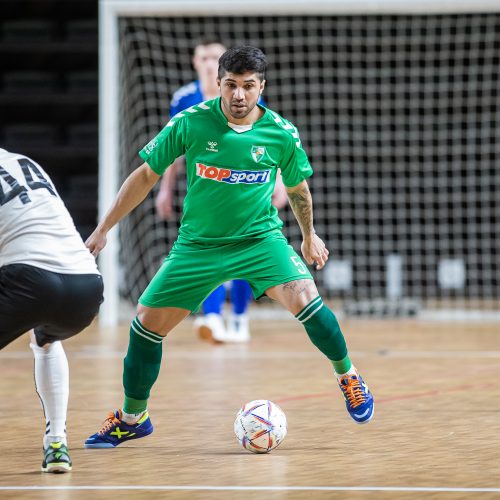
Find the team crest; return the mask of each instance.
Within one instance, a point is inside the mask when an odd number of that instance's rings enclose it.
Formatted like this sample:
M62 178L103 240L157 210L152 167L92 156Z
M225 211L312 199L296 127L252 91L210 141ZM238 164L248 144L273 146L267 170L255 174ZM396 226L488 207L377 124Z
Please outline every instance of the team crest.
M265 155L266 152L265 147L261 146L252 146L251 150L251 154L255 162L258 163L262 160Z

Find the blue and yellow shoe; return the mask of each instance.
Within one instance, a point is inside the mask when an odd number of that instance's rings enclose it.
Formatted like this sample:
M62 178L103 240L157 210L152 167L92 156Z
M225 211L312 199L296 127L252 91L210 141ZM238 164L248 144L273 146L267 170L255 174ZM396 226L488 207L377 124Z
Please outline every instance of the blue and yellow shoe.
M44 457L41 469L43 472L54 473L64 473L72 470L72 462L66 445L62 442L59 441L50 443L48 447L44 451Z
M130 425L122 421L122 412L120 409L115 412L110 412L99 431L88 438L84 444L84 448L113 448L126 441L147 436L153 432L153 426L147 411L144 414L135 424Z
M370 391L360 375L357 372L353 373L349 373L342 376L337 380L342 391L346 401L346 408L351 417L356 423L361 424L366 423L372 419L374 412L374 400Z

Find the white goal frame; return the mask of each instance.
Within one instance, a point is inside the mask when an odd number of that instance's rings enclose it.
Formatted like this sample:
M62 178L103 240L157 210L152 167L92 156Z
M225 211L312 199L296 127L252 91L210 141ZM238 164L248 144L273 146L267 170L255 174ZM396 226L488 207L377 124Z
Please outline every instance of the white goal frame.
M404 0L273 0L251 0L247 2L238 2L228 0L99 0L99 163L98 186L98 216L100 221L110 207L118 190L119 174L119 59L118 21L119 17L145 16L156 16L251 15L312 15L316 14L341 15L369 15L384 14L417 15L479 13L500 13L500 1L493 0L419 0L410 4ZM118 258L119 248L117 227L108 234L108 243L99 258L99 266L103 275L105 300L100 312L99 319L101 326L117 326L119 319L119 290L118 275L119 267Z

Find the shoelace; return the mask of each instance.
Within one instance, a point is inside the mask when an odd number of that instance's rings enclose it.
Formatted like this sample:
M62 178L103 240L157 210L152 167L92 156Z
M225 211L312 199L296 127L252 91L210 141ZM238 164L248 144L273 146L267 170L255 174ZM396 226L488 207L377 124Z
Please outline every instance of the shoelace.
M98 432L99 435L103 435L115 425L118 425L122 422L116 418L115 414L112 410L108 415L101 428Z
M341 379L341 387L352 408L356 408L362 404L366 401L366 397L360 382L358 378L354 378L347 376Z

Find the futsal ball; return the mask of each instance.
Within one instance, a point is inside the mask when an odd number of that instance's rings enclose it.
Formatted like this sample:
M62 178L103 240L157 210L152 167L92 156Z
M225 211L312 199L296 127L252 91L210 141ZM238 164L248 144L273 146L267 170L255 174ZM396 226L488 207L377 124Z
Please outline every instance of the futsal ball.
M279 406L272 402L267 400L254 400L244 405L238 412L234 425L234 431L241 445L246 449L254 453L268 453L279 445L284 439L287 433L287 425L286 416Z

